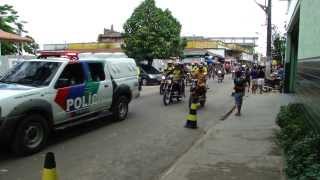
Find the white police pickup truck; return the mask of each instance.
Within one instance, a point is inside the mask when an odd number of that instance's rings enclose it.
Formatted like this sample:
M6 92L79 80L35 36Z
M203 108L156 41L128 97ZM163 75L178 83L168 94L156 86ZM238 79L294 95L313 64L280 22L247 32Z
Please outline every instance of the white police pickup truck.
M22 61L6 73L0 80L0 142L10 144L12 151L18 155L25 155L34 153L40 150L45 146L49 134L53 130L70 126L110 115L117 120L124 120L127 116L129 102L134 98L139 96L138 84L137 67L133 59L125 58L108 59L98 58L90 58L73 61L66 59L39 59Z

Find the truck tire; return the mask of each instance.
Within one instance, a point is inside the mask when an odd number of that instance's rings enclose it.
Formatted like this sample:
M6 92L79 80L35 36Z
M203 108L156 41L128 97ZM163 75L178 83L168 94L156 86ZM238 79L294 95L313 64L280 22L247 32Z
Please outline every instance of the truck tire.
M37 114L30 114L25 117L18 125L14 134L13 143L12 141L11 149L15 155L20 156L28 155L31 154L35 153L39 151L46 145L49 133L49 129L47 120L42 116Z
M112 115L114 120L119 121L125 120L127 117L128 112L129 108L129 99L125 96L119 96L121 97L117 98L112 108Z

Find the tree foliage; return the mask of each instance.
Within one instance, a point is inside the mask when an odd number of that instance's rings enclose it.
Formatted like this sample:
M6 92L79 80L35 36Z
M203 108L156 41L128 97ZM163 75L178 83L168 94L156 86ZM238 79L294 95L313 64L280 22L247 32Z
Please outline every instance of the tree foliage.
M122 47L124 51L128 56L137 60L147 60L151 64L153 59L163 59L168 58L174 56L181 56L186 45L186 40L180 37L181 29L181 25L177 19L173 17L172 13L168 9L164 10L164 11L156 6L154 0L145 0L136 8L131 16L124 25L124 43Z
M19 18L18 12L14 10L13 6L6 4L2 5L0 5L0 29L6 32L12 33L16 34L27 33L27 32L24 28L25 21L21 21ZM5 41L1 42L1 49L2 55L7 55L17 53L19 50L17 45L11 42L8 42ZM39 46L34 42L30 42L32 43L28 43L24 46L24 50L29 53L33 54L37 50ZM34 39L29 36L28 37L32 39Z
M273 30L273 40L272 55L273 59L278 60L276 61L280 62L284 59L286 46L286 37L278 31L276 27L274 27Z
M24 49L24 51L30 54L36 54L36 52L39 48L39 46L32 37L27 35L26 37L32 40L32 42L25 44Z

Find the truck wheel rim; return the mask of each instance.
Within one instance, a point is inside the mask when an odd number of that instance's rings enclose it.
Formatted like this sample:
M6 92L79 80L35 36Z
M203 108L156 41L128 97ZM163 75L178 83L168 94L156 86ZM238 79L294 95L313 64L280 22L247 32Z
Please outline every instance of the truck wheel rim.
M43 139L44 133L42 126L39 124L31 124L25 128L24 135L24 142L25 146L32 149L33 148L35 148L40 145Z

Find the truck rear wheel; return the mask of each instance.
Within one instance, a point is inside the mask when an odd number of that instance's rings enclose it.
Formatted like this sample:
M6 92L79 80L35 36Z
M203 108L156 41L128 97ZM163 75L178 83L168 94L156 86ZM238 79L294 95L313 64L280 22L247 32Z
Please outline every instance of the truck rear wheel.
M13 141L11 147L12 150L16 155L21 156L35 153L41 150L46 144L48 138L49 130L48 124L46 120L43 116L36 114L30 114L32 115L27 115L18 125L15 132Z
M125 96L121 96L116 100L115 104L114 104L112 109L113 119L118 121L125 120L127 117L128 112L129 108L129 101L127 97Z

